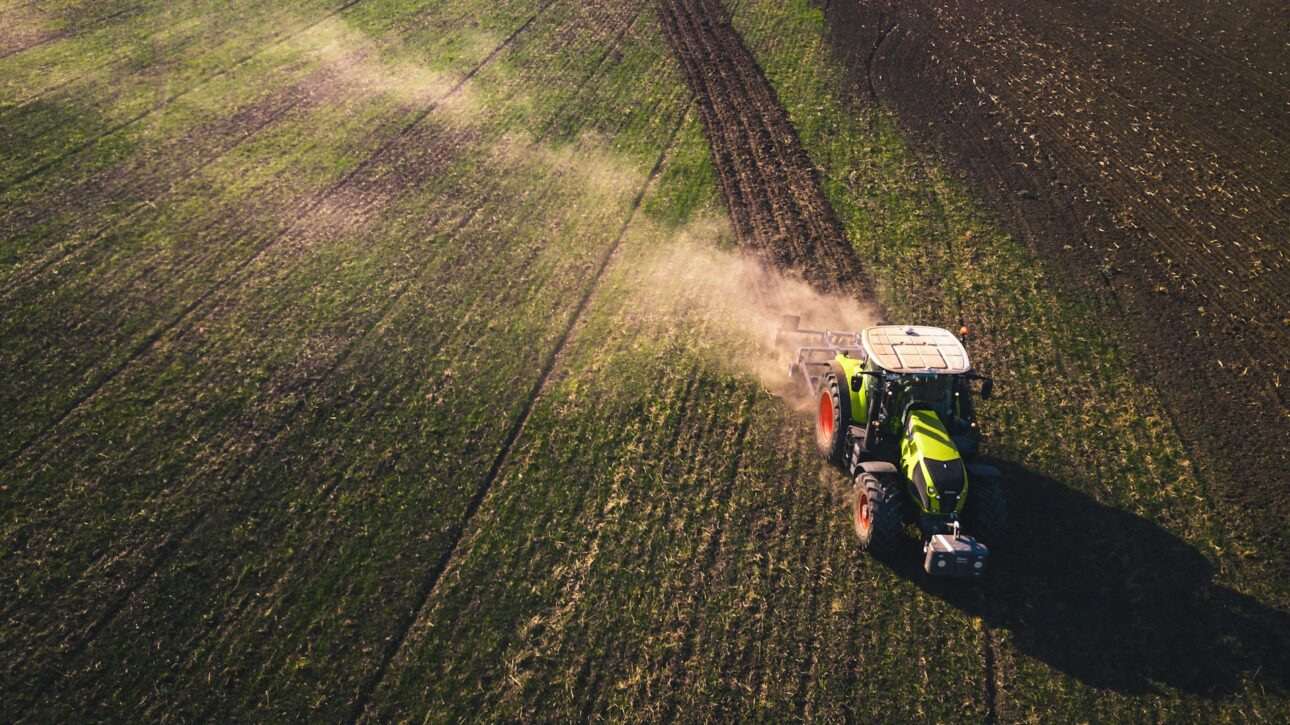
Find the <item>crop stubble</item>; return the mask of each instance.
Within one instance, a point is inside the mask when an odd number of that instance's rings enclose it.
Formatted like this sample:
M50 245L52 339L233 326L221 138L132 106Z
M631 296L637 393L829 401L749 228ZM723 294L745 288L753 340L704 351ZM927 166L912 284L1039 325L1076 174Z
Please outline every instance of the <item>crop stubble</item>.
M510 257L511 253L503 254L488 251L489 246L484 240L500 240L513 239L514 235L495 232L486 232L484 237L479 237L468 243L462 244L460 253L467 256L460 258L463 260L472 258L468 255L480 255L484 259L491 260L490 264L497 265L497 270L490 275L484 275L501 280L505 278L506 274L505 270L514 270L511 283L492 288L506 290L506 294L496 295L485 305L485 309L509 308L516 312L512 319L522 327L530 327L527 321L542 318L534 315L538 310L531 309L533 305L551 301L550 295L558 294L560 287L552 284L555 280L548 278L556 268L551 266L555 259L548 259L538 264L541 247L532 247L514 250L527 256L516 259ZM446 359L451 360L455 359L466 365L468 369L477 369L481 367L480 356L486 359L490 355L489 350L502 343L495 335L504 332L504 328L495 333L487 333L493 326L492 320L498 319L496 312L482 310L480 315L464 307L458 307L456 311L463 315L455 333L456 341L453 346L460 350L454 356L444 349L432 359L441 360ZM478 381L471 380L463 386L456 386L456 390L448 391L447 398L440 397L439 406L453 405L460 406L466 403L461 396L465 393L477 395L492 388L480 389ZM539 198L529 200L528 214L515 217L515 223L520 223L534 213L538 213L548 204L556 208L561 208L565 206L563 202ZM572 235L574 239L583 238L587 234L596 234L591 230L597 227L594 218L584 220L580 220L575 224L570 224L570 228L566 233ZM347 553L352 555L357 553L352 547L354 542L330 537L325 541L319 542L325 552L332 545L339 546ZM519 339L530 340L525 346L540 347L542 343L534 344L533 334L536 330L515 329L511 331L511 339ZM419 325L437 325L445 329L451 329L450 320L437 315L412 325L413 330ZM170 530L181 530L185 535L191 530L201 531L209 523L199 518L187 527L181 527L176 524L169 525ZM576 16L571 20L566 17L572 14L568 8L561 10L561 16L569 25L561 25L562 28L586 27L578 24ZM563 172L564 178L577 178L580 173L579 167L580 163L575 160L564 162L564 164L573 163L573 167ZM522 370L522 367L517 368L513 365L519 362L518 359L508 365L494 365L495 373L505 378L505 369ZM476 297L482 294L487 294L487 290L477 288L478 280L467 275L470 279L470 294ZM298 588L299 584L288 571L279 581ZM615 122L620 124L629 120L637 124L640 117L636 115L626 116L619 114ZM515 182L520 183L525 181L536 182L537 187L550 186L541 183L540 179L526 179L521 175ZM468 434L475 428L464 420L460 421L464 429L459 433ZM501 208L495 206L489 211L491 220L496 220ZM362 599L353 603L364 608L370 607L370 599ZM486 349L478 347L478 343L484 338L493 340ZM169 570L173 567L167 562L160 565L162 573L175 573ZM193 344L196 340L186 340L181 337L175 342L184 346ZM445 306L444 313L451 314L454 306L444 299ZM124 609L125 614L138 609L139 605L133 604ZM230 307L230 311L237 311L247 304L243 302ZM533 284L544 290L541 295L533 295ZM460 285L462 278L455 270L451 279L457 280L456 284ZM310 432L306 430L297 432L296 436L303 435L306 439L310 439ZM516 194L512 191L512 196L517 199L523 199L529 195L524 193ZM427 374L422 378L432 382L437 377L433 374ZM441 474L449 479L458 478L446 470ZM514 279L527 280L524 286L514 284ZM572 250L566 248L562 251L552 253L569 255ZM426 470L418 470L417 478L426 475ZM590 269L575 263L572 269ZM407 476L412 474L413 470L406 470L400 475ZM393 532L397 537L407 530L403 529ZM578 57L576 48L570 48L573 57ZM89 593L90 600L100 597L95 593ZM548 28L540 38L545 39L550 31ZM302 375L307 380L314 378L312 374ZM391 329L398 329L399 325L391 322ZM128 679L122 678L123 686L128 686ZM229 707L235 706L234 700L224 706ZM552 230L559 233L559 227L551 226ZM146 572L145 579L151 578L151 572ZM479 415L487 415L487 410L481 410ZM215 320L218 327L220 317L216 315ZM467 357L461 357L463 351L468 351ZM203 543L208 546L214 543L208 540ZM607 210L612 212L613 206L607 205ZM342 340L346 334L352 335L354 333L341 333ZM612 188L601 193L613 193ZM270 430L267 436L272 438L274 434ZM144 605L142 612L148 611L148 606ZM403 548L396 544L392 550ZM415 311L406 310L404 316ZM405 431L402 435L406 435L415 431ZM296 295L285 295L286 300ZM123 386L129 388L134 386L128 383ZM561 176L558 169L555 179ZM558 47L549 44L542 47ZM219 546L211 547L218 552ZM269 400L276 405L281 403ZM579 255L573 254L574 260ZM333 587L336 582L329 582ZM296 443L301 442L297 436ZM389 334L386 329L383 334ZM192 333L186 333L190 338ZM470 451L470 445L465 449ZM216 518L211 521L221 521ZM154 570L159 564L154 564ZM93 572L101 575L103 572ZM586 35L579 35L580 39ZM344 528L338 526L339 531ZM520 152L524 151L521 145ZM273 265L260 265L268 267ZM221 524L227 526L228 522ZM612 126L605 129L611 130ZM526 294L525 289L529 290Z

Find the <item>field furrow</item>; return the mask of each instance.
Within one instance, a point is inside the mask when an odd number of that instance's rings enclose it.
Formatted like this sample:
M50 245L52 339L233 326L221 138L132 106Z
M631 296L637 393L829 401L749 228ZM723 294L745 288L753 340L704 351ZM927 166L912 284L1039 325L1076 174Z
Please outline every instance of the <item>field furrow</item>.
M846 245L831 208L822 198L814 172L758 67L731 30L721 4L698 0L694 2L661 4L669 38L700 102L727 204L736 220L748 220L736 226L741 242L781 268L794 270L823 289L836 289L863 296L866 291L860 266Z

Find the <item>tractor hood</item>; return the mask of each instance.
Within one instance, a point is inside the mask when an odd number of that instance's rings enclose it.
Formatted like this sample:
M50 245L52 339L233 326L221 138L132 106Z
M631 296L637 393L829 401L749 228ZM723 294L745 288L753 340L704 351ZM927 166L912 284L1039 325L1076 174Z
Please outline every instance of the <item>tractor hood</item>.
M966 467L955 445L935 411L922 409L909 410L902 432L901 447L901 470L912 485L924 513L949 514L961 511L967 488L967 476Z

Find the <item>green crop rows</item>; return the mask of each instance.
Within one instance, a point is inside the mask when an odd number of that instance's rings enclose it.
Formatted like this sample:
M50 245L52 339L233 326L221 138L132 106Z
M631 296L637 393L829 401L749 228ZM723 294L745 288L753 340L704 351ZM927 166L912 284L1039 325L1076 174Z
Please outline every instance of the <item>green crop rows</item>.
M807 423L736 359L759 347L706 312L702 291L660 284L657 261L685 243L709 250L731 246L701 123L650 2L598 0L36 3L0 1L0 63L0 541L0 720L107 719L741 719L1058 720L1284 719L1282 657L1252 633L1285 620L1286 592L1230 511L1209 500L1151 395L1134 395L1130 359L1091 301L1062 291L1028 249L998 230L967 194L903 143L889 118L845 96L843 71L827 50L822 17L805 2L742 1L732 16L823 173L827 192L893 317L956 327L960 314L979 328L977 363L999 379L999 399L985 406L991 454L1009 465L1017 543L984 588L946 591L859 556L849 524L846 480L817 461ZM1231 679L1200 688L1181 659L1218 660ZM1213 571L1183 593L1176 572ZM1073 553L1059 539L1087 535Z

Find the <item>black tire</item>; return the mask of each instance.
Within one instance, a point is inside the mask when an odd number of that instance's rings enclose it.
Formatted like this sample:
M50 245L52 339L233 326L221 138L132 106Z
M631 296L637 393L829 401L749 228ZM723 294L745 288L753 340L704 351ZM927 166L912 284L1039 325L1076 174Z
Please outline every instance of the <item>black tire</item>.
M848 421L844 420L841 397L841 389L835 374L831 372L825 374L821 382L817 401L816 438L819 451L828 462L834 465L842 465L845 457L846 436L845 432Z
M1007 522L1006 504L1002 489L994 477L981 477L970 480L967 500L964 507L964 515L967 532L987 545L999 544L1006 532Z
M884 554L893 551L903 538L903 497L898 479L891 475L878 475L862 472L855 477L853 516L856 532L862 548L874 554Z

